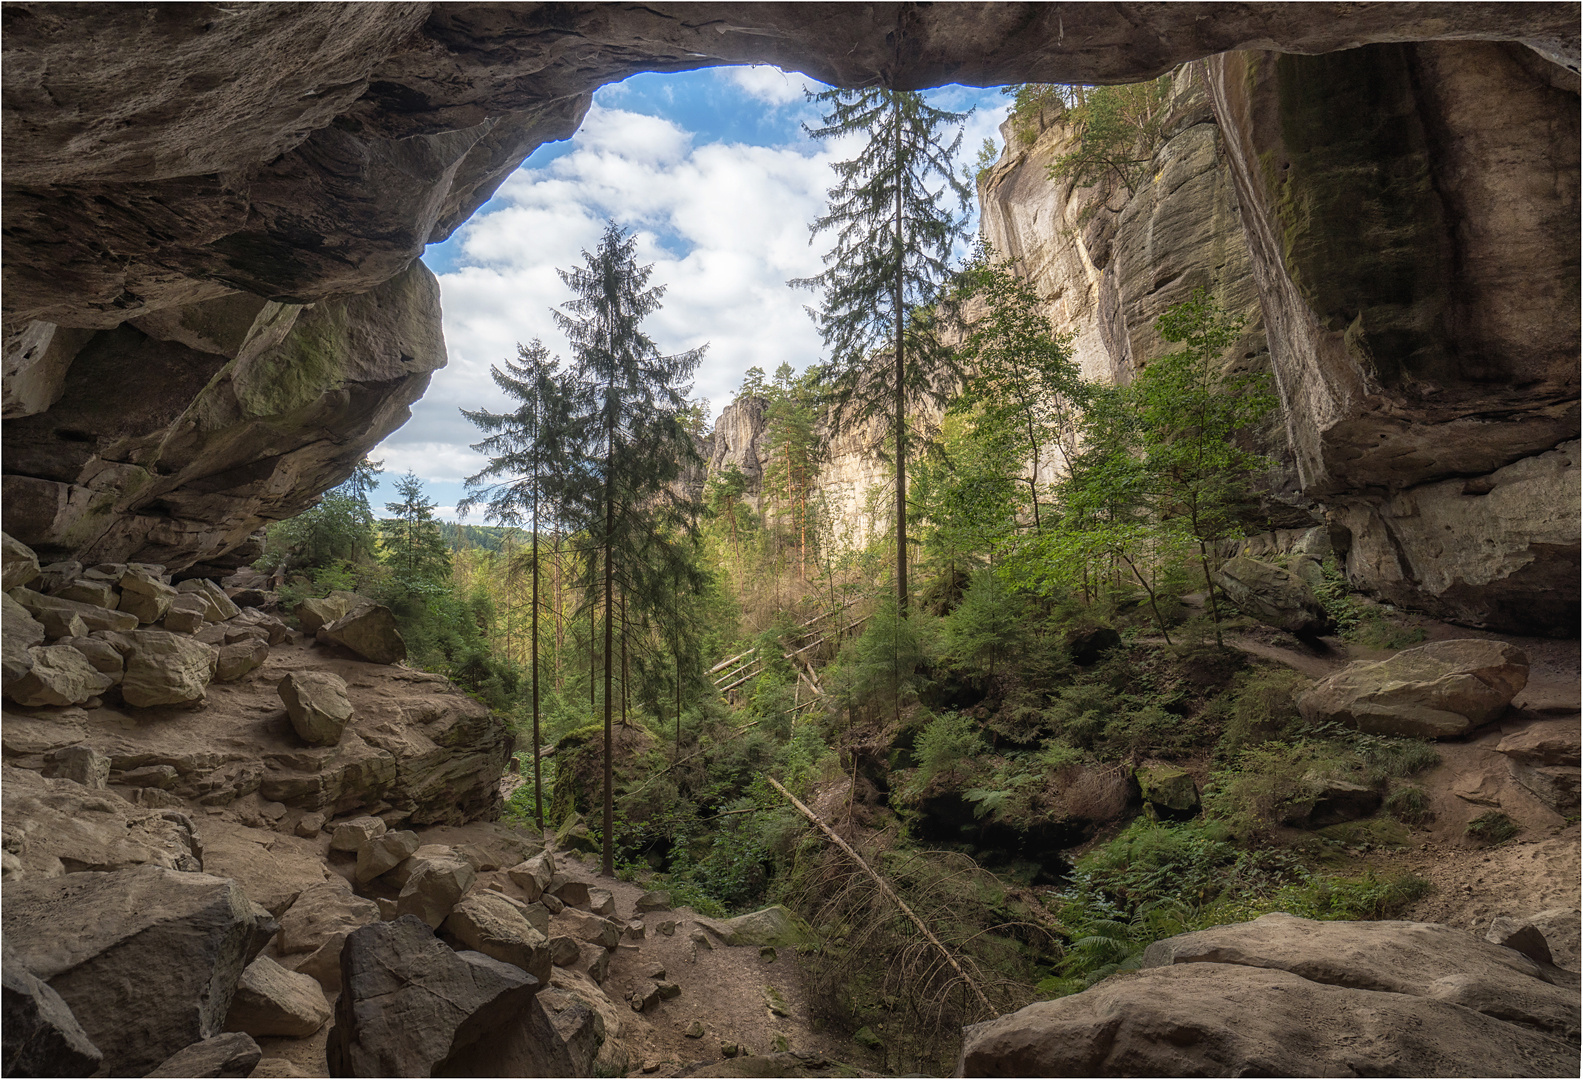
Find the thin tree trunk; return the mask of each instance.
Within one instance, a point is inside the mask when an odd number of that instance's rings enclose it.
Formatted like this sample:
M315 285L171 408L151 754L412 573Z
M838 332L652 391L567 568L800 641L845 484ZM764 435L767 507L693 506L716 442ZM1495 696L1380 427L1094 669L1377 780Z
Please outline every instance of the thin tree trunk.
M533 511L531 646L532 716L533 725L532 738L534 765L535 817L537 827L542 834L544 828L542 792L542 779L539 752L541 744L540 713L539 630L539 590L540 582L537 496L535 492Z
M1201 539L1199 542L1202 568L1205 578L1211 610L1217 646L1223 647L1220 620L1213 581L1210 574L1205 543Z
M630 703L628 652L629 624L627 618L627 601L623 591L620 601L621 621L621 671L622 695L621 718L623 727L629 726L629 718L628 714Z
M604 541L604 590L605 612L604 645L604 750L603 773L603 847L602 876L614 877L613 856L613 643L614 621L613 592L613 531L614 527L613 460L607 459L605 536Z
M895 275L893 300L895 344L895 362L896 502L897 570L897 602L900 615L906 617L908 605L906 493L906 456L903 318L904 262L902 257L903 227L902 186L898 177L896 193L895 230ZM901 160L901 129L902 119L899 107L894 106L894 160Z

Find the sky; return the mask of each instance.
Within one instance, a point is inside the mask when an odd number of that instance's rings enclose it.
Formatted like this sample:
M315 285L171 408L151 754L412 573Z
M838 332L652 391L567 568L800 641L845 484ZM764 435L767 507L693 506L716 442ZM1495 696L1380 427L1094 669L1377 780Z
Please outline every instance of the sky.
M806 137L800 124L819 120L803 91L823 87L798 74L761 66L718 68L674 75L642 74L597 91L589 115L570 140L542 145L449 240L429 247L422 259L440 280L448 365L437 373L407 422L370 455L385 464L381 487L370 498L380 516L397 479L409 470L421 477L441 519L456 520L455 505L466 492L463 481L488 463L468 446L482 436L459 409L506 411L511 406L490 380L490 366L516 354L516 345L538 339L568 362L570 350L550 313L571 296L555 271L581 264L611 218L637 235L639 264L654 264L650 284L666 287L662 306L643 326L665 355L707 345L691 396L709 399L712 419L727 405L751 365L772 373L784 361L798 371L821 359L821 341L805 309L817 296L786 286L789 279L817 274L834 237L828 232L810 240L809 224L825 211L826 190L835 182L831 163L857 155L859 141L819 142ZM960 166L965 169L1005 116L1007 99L996 90L950 86L927 92L932 105L953 111L974 110L965 125ZM485 523L477 511L465 521Z

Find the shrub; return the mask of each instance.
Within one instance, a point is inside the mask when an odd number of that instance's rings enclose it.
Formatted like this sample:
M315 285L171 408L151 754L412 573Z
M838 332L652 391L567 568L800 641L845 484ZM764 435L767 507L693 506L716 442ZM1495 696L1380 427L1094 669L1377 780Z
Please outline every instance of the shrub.
M1521 827L1506 814L1497 810L1490 810L1473 819L1465 829L1466 835L1486 844L1495 845L1511 840L1521 832Z
M931 720L918 736L914 752L918 762L918 768L910 785L913 791L920 792L939 777L958 779L975 764L975 759L987 750L973 720L961 714L948 714Z
M1423 790L1417 787L1405 787L1391 794L1384 803L1386 811L1398 820L1408 825L1422 824L1431 817L1430 805L1428 797Z

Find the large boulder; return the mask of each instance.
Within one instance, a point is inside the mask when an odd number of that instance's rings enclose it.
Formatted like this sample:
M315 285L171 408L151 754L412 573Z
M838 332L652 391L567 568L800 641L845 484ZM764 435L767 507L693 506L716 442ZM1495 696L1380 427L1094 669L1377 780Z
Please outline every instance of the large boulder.
M398 915L416 915L432 928L438 929L475 881L476 874L471 864L448 847L433 846L428 850L421 848L386 876L399 885L396 910Z
M1503 737L1495 749L1508 757L1509 771L1513 779L1558 813L1564 815L1576 813L1579 796L1583 788L1583 753L1583 741L1577 719L1567 720L1538 721Z
M1576 1069L1579 996L1576 987L1556 985L1547 971L1526 957L1445 926L1399 922L1315 922L1277 913L1243 924L1183 935L1150 945L1139 974L1105 981L1077 995L1039 1003L965 1030L957 1076L1313 1075L1570 1075Z
M319 983L311 976L287 970L267 956L258 956L243 973L225 1021L226 1031L243 1032L255 1037L276 1036L303 1038L316 1033L331 1018L331 1008Z
M302 738L311 745L334 745L339 742L343 731L353 715L353 709L348 698L345 680L333 673L320 671L293 671L279 682L277 689L293 727Z
M354 880L359 884L366 883L388 872L417 851L421 843L416 833L409 830L402 830L378 835L359 847L354 872Z
M1298 709L1309 723L1337 722L1371 734L1441 738L1457 737L1500 716L1527 681L1529 663L1525 652L1507 643L1476 639L1461 639L1431 643L1402 651L1382 661L1354 663L1318 683L1298 699Z
M23 587L12 591L11 596L45 627L48 638L83 636L95 630L123 631L137 629L138 616L125 610L116 610L45 595Z
M547 986L551 976L552 958L546 935L532 925L526 915L503 895L487 892L475 892L463 898L444 921L441 928L442 936L459 948L476 951L521 968Z
M1307 582L1302 577L1272 563L1238 555L1224 563L1214 575L1215 582L1242 614L1266 624L1301 636L1312 637L1323 633L1330 628L1330 619Z
M180 582L176 587L178 593L197 596L202 599L205 605L204 616L206 622L223 622L234 618L240 614L240 609L216 582L205 578L192 578Z
M142 1075L188 1045L219 1034L243 971L277 929L275 922L230 880L150 865L111 873L83 872L56 878L29 878L6 885L3 921L5 939L23 965L60 995L103 1056L103 1066L113 1075Z
M45 627L7 593L0 593L0 647L3 651L3 672L1 685L7 685L27 674L33 664L29 649L44 642L46 637Z
M527 1076L571 1075L565 1048L535 999L541 983L522 969L476 952L456 952L440 941L422 920L408 916L362 928L349 935L342 956L342 990L326 1049L331 1075L362 1077L454 1075Z
M98 696L114 684L114 680L101 672L77 649L64 645L35 646L27 650L30 662L26 673L6 685L5 696L25 707L78 705Z
M367 661L382 664L394 664L406 658L407 651L392 612L385 606L363 600L338 619L320 628L315 635L318 642L343 646Z
M123 698L130 706L142 707L168 705L187 706L202 703L218 666L218 651L210 646L186 636L161 630L139 630L107 639L123 651L126 662L121 688Z
M241 1078L250 1076L262 1056L260 1048L250 1035L239 1032L228 1032L191 1045L179 1051L145 1076L152 1078Z
M103 1057L83 1030L70 1009L53 989L30 973L6 945L3 949L3 967L0 972L0 1073L8 1077L88 1077L98 1069Z
M139 622L147 624L157 622L165 618L179 593L158 575L146 569L138 567L127 567L118 581L121 593L120 609L136 617Z
M328 993L340 990L340 954L346 937L359 927L380 921L380 913L376 902L356 895L345 881L337 878L304 889L280 918L281 929L275 944L283 966L314 978Z
M309 597L299 602L294 611L302 631L308 635L315 635L320 628L337 620L358 604L364 602L364 598L353 592L337 590L322 598Z
M1200 807L1200 797L1196 783L1191 775L1179 767L1161 763L1140 769L1136 774L1143 798L1156 815L1172 819L1187 819L1196 815Z

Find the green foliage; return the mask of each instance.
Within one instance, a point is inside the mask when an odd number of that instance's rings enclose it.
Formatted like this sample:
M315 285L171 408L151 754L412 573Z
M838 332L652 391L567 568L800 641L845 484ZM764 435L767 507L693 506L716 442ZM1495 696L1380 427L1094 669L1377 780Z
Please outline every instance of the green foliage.
M1393 608L1368 602L1352 593L1346 577L1333 556L1328 556L1321 563L1323 583L1314 589L1317 598L1337 627L1337 632L1344 640L1371 648L1397 650L1423 642L1428 635L1422 627L1403 627L1389 618Z
M998 162L1000 157L1000 149L994 140L990 138L985 138L979 149L972 168L972 175L976 184L982 184L988 174Z
M291 564L310 567L321 567L336 563L353 563L370 558L376 549L374 521L367 497L382 469L382 463L364 458L354 468L348 479L323 495L315 506L292 518L271 524L267 529L264 554L254 564L264 571Z
M955 780L962 772L970 771L986 748L976 726L970 718L956 713L933 718L924 728L917 740L915 750L918 767L909 786L920 792L937 779Z
M1466 835L1491 846L1504 843L1516 837L1521 831L1521 826L1503 812L1498 810L1491 810L1479 815L1468 823L1465 830Z
M1043 129L1043 122L1046 115L1052 118L1065 114L1068 109L1081 103L1085 95L1085 87L1041 83L1023 83L1003 87L1001 92L1013 99L1011 113L1013 136L1020 145L1029 146L1035 142Z
M848 708L869 710L880 716L898 717L903 706L915 700L924 680L920 673L925 657L922 629L926 621L922 614L909 619L900 614L893 600L887 598L880 603L858 637L847 642L824 677L826 691Z
M381 559L393 570L395 586L409 595L435 594L444 589L443 581L450 571L450 553L433 513L436 504L425 495L423 482L410 471L397 483L396 491L400 499L386 504L386 510L394 517L380 521Z
M938 644L941 659L971 677L991 678L1003 662L1014 657L1013 649L1026 632L1030 614L1025 598L1009 589L994 573L986 570L974 575L961 601L951 613L942 620Z
M1232 689L1221 699L1214 703L1215 712L1223 719L1223 732L1219 748L1223 756L1232 755L1248 745L1282 737L1302 722L1295 701L1312 683L1299 673L1283 667L1251 669L1238 677Z
M1395 818L1406 825L1419 825L1430 819L1431 813L1429 798L1421 788L1410 786L1393 791L1384 802L1384 809Z
M1146 181L1155 152L1162 139L1161 123L1172 79L1168 75L1149 82L1088 88L1081 98L1066 114L1068 121L1076 123L1081 133L1078 148L1058 158L1048 169L1053 181L1070 181L1077 187L1094 185L1108 179L1120 184L1131 194Z

